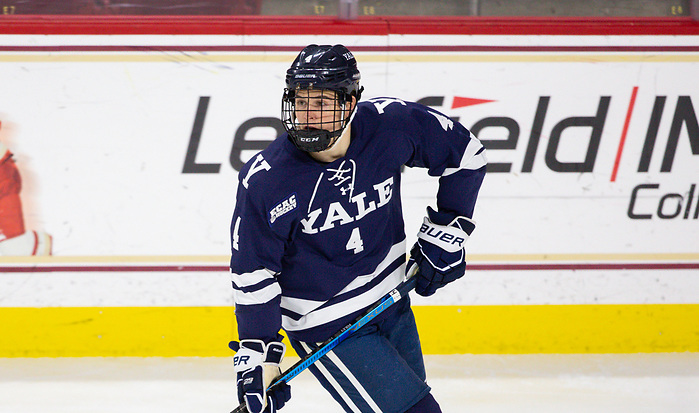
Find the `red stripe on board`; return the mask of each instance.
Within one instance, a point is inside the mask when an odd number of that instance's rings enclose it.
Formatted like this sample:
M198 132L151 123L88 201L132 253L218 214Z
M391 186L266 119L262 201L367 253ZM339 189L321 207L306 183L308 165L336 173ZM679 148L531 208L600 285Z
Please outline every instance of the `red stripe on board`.
M611 177L610 181L615 182L624 146L635 102L638 90L638 86L635 86L632 91L631 97L626 116L618 149L615 160Z
M699 269L699 263L533 263L531 264L469 264L466 268L470 271L505 271L560 270L676 270ZM18 267L12 266L0 267L0 273L33 273L56 272L77 272L81 273L88 272L229 272L229 267L213 265L187 266L170 265L158 266L106 266L48 266Z
M463 16L362 16L355 20L345 21L333 16L106 16L84 15L77 16L55 15L1 15L0 20L0 34L72 34L95 35L143 34L183 35L200 34L225 35L372 35L403 34L490 35L699 35L699 22L693 21L691 17L485 17Z
M699 52L699 46L481 46L459 45L442 46L436 45L420 45L418 46L353 46L351 51L358 52L578 52L643 52L666 53L670 52L689 53ZM13 46L0 45L0 51L5 52L297 52L306 45L291 46L251 45L242 46L200 45L67 45L33 46L29 45Z

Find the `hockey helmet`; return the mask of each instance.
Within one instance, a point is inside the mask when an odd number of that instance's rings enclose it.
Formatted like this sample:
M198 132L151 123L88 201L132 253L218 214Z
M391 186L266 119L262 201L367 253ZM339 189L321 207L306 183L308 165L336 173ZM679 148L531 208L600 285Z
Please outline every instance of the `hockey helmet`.
M286 85L282 101L282 122L291 140L299 149L309 152L316 152L325 150L332 146L343 132L349 123L356 107L349 110L353 95L359 101L363 88L359 86L360 75L354 55L344 45L317 45L313 44L303 48L286 73ZM309 98L309 93L299 93L300 90L315 91L327 98L327 91L334 99L334 105L329 106L316 123L309 121L302 111L308 111L311 105L296 106L300 99Z

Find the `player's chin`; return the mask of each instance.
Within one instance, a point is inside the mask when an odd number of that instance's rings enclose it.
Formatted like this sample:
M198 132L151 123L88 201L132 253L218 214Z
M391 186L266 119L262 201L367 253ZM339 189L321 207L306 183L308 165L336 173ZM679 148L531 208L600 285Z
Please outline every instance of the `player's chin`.
M321 128L314 127L310 126L305 126L307 127L303 127L301 130L308 132L317 132L319 131L328 132L328 130Z

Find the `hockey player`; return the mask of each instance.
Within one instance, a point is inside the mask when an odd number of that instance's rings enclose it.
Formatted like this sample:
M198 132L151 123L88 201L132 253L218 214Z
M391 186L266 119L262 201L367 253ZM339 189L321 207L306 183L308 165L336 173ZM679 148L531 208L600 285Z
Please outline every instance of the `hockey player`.
M406 272L406 238L401 206L401 166L422 167L440 180L435 209L429 207L408 264L419 267L416 292L425 297L465 274L465 243L475 226L471 219L479 189L485 174L486 159L483 146L467 129L432 108L394 98L376 98L361 102L360 74L353 54L342 45L310 45L304 48L288 69L282 103L282 122L287 132L253 157L240 172L237 201L231 225L232 256L231 267L240 342L232 342L239 398L253 413L277 411L290 399L290 388L285 385L267 397L264 390L280 371L279 364L285 350L279 331L283 327L297 353L303 357L402 281ZM441 412L426 383L422 352L409 298L405 297L309 367L321 384L347 412Z

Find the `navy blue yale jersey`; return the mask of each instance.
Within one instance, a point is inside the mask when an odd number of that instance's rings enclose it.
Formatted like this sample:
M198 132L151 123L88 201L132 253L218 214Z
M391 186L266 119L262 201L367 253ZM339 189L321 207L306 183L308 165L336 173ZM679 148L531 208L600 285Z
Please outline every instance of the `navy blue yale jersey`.
M291 338L306 342L322 342L401 282L405 274L406 244L400 194L401 166L426 167L430 175L440 177L437 204L439 211L472 217L476 197L485 173L486 160L483 146L466 128L431 108L393 98L375 98L358 104L357 112L351 124L351 142L345 157L330 163L321 163L294 147L285 133L248 162L240 172L237 203L231 225L232 249L231 267L239 334L241 339L258 338L268 341L276 338L281 326Z

